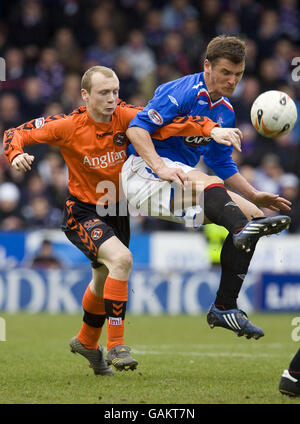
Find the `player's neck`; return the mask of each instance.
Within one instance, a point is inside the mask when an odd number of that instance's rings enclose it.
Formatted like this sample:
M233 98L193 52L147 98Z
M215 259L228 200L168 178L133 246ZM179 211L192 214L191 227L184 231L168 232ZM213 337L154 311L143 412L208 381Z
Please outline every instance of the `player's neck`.
M91 110L87 107L87 109L88 113L93 120L97 123L108 123L110 122L112 118L111 115L108 115L98 114Z
M206 86L207 90L212 101L216 101L217 100L221 97L222 97L222 93L221 95L217 90L214 89L208 80L208 79L205 74L205 71L204 74L204 79Z

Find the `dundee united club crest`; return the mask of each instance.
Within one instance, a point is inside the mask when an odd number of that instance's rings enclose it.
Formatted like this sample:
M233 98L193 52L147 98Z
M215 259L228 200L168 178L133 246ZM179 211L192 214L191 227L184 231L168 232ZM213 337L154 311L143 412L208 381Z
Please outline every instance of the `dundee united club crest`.
M116 145L121 146L125 144L128 140L128 139L125 133L118 133L114 136L113 140Z
M91 238L96 241L97 240L98 240L102 237L103 233L102 229L98 228L94 229L91 233Z

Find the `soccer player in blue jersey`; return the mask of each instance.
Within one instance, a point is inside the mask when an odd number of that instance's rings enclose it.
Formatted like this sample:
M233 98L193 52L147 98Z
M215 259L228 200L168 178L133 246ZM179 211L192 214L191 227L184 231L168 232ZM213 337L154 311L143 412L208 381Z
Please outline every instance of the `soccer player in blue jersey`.
M242 136L239 129L232 130L235 126L235 113L228 99L233 93L244 72L245 66L245 43L237 37L217 36L208 44L204 64L204 72L188 75L160 86L156 90L154 96L142 111L141 110L131 122L126 134L132 143L131 154L123 166L122 178L129 205L137 201L140 210L151 198L158 202L162 215L169 208L174 221L181 222L174 204L174 182L179 188L191 181L197 188L201 182L204 214L204 223L215 223L225 227L229 233L223 245L220 260L222 269L220 285L215 300L208 313L207 319L210 327L219 326L232 330L240 336L257 339L264 335L262 329L253 325L248 319L246 314L237 307L237 299L257 242L261 236L277 233L289 227L290 218L283 216L264 217L260 207L268 208L274 211L289 210L291 203L278 195L259 191L252 187L240 173L232 157L233 147L239 148ZM158 128L166 124L176 117L188 115L207 116L224 128L228 128L231 138L227 145L216 143L213 138L193 137L171 137L162 141L151 139L151 134ZM202 157L206 165L214 172L216 176L208 176L195 167ZM195 219L198 210L188 208L181 210L183 216L187 213ZM161 187L159 197L155 187ZM228 192L223 182L232 190ZM193 195L200 196L195 191Z

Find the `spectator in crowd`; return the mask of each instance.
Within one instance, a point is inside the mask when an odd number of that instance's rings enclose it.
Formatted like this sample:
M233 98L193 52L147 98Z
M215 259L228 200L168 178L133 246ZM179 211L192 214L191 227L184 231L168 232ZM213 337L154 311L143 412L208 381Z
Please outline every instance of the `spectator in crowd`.
M45 47L41 52L40 59L36 67L36 72L37 76L40 80L41 84L41 96L44 101L49 101L55 95L59 92L63 85L64 77L64 70L62 64L58 60L58 56L56 50L52 47Z
M50 194L51 200L51 204L56 208L60 210L63 210L68 190L67 191L68 176L67 169L66 171L65 167L59 167L53 175L52 181L49 187Z
M103 0L97 7L92 10L89 16L88 27L90 30L90 36L89 45L93 44L99 32L107 30L108 31L112 29L116 36L117 40L124 40L128 31L128 28L125 21L119 8L114 7L113 8L114 4L111 0L107 1Z
M295 103L297 110L297 114L298 118L292 131L291 130L292 143L297 146L300 142L300 135L299 137L300 131L300 118L299 120L300 114L300 98L297 98L297 95L296 90L294 86L289 84L287 82L283 84L281 84L276 88L279 88L277 89L286 93L292 98ZM296 156L298 156L297 153Z
M189 0L173 0L164 7L162 16L163 22L163 28L168 31L181 31L183 28L185 19L191 17L198 17L198 11L194 7Z
M64 111L61 103L58 101L52 100L54 101L48 102L44 110L42 115L45 117L59 114L64 113Z
M131 96L130 95L129 102L127 103L137 106L145 106L147 102L147 100L143 95L142 93L137 92L137 93Z
M160 56L160 60L169 64L173 68L177 69L182 76L187 74L191 72L188 57L185 52L184 49L182 37L176 32L169 32L166 36L163 43L163 47Z
M277 155L271 153L264 156L261 162L259 167L256 172L256 188L261 191L264 191L276 194L280 191L280 187L279 180L284 173Z
M132 30L129 35L127 43L120 48L119 52L120 56L125 56L131 65L133 70L133 75L137 80L139 82L143 81L148 75L153 73L156 69L156 62L155 57L153 53L150 48L146 46L145 37L142 31L138 30Z
M287 81L291 67L292 60L294 56L294 49L293 45L289 39L285 37L282 37L275 43L274 48L274 52L273 57L275 61L278 78L283 81Z
M200 5L200 10L201 22L202 32L205 37L205 44L211 39L216 36L216 28L221 12L221 0L203 0Z
M31 266L35 268L42 268L46 269L61 268L62 266L61 261L55 255L53 251L53 246L50 240L44 239L39 250L32 260Z
M11 30L9 34L9 37L12 43L21 47L33 46L33 48L45 46L49 40L49 28L45 6L41 0L25 0L19 3L19 7L12 9L11 24Z
M44 197L48 198L49 196L48 189L47 191L47 186L44 182L40 175L36 172L32 172L28 178L27 182L26 187L23 194L22 205L26 207L28 205L29 205L32 200L33 199L37 197Z
M4 57L4 52L7 50L8 46L8 30L6 25L1 23L1 20L0 22L0 57Z
M46 154L43 159L39 162L37 166L38 172L44 184L48 185L52 185L55 174L59 172L61 168L64 168L64 162L60 153L53 145L50 150Z
M236 14L230 11L226 11L221 14L219 21L216 27L216 31L218 35L231 35L238 36L240 33L241 29L239 23L238 18Z
M247 39L246 42L246 60L247 66L245 70L245 76L251 76L255 79L257 75L257 71L258 63L257 65L258 59L258 48L257 44L254 39Z
M152 9L146 14L146 19L144 31L146 43L152 50L156 56L156 58L159 53L159 51L164 39L165 35L165 31L162 25L162 12L157 9Z
M273 152L278 156L281 166L285 172L295 172L297 165L297 147L293 143L292 135L290 133L274 139L274 148Z
M237 112L238 122L238 126L242 123L250 123L250 112L252 104L257 97L260 93L260 87L259 80L255 77L245 77L241 82L240 96L232 99L232 104L234 108Z
M257 146L257 142L256 131L252 125L251 123L250 123L246 120L241 120L240 123L239 127L243 134L243 158L243 162L247 162L249 157L250 159L252 155L254 153Z
M16 95L8 92L3 94L0 98L0 120L2 123L5 130L9 128L18 126L21 121L22 123L23 116L20 110L20 102Z
M205 49L204 37L201 30L199 20L195 17L189 17L184 20L183 27L182 39L184 52L187 56L190 67L192 72L198 72L201 58Z
M280 35L279 20L278 15L275 10L268 9L264 11L261 15L259 24L257 37L257 41L259 48L259 55L261 59L264 58L269 57L272 55L275 43L278 39Z
M278 86L279 84L283 82L280 78L279 70L277 66L277 64L274 58L272 57L271 57L263 59L260 63L259 70L260 83L261 89L262 92L271 90Z
M38 196L32 198L26 207L23 208L23 214L25 217L27 226L33 229L52 228L57 228L61 225L62 219L62 212L58 209L51 206L49 200L44 196Z
M76 107L83 105L82 99L80 95L80 88L81 78L79 74L74 72L66 75L64 79L62 90L60 92L55 98L60 105L65 114L71 113Z
M261 9L262 7L261 2L258 2L250 0L241 0L234 4L234 9L236 13L240 26L244 34L250 39L254 39L256 35L258 27L259 17L261 13ZM248 62L247 65L248 68Z
M22 92L22 101L21 99L22 109L25 121L32 119L32 117L40 117L41 113L46 106L45 102L41 99L41 83L39 79L35 76L29 76L25 81L24 88Z
M163 84L181 77L182 75L180 72L169 63L165 61L160 61L158 64L157 68L156 77L156 84L157 86Z
M127 11L128 21L128 28L135 28L140 29L143 31L145 27L146 23L146 18L148 14L153 8L153 0L129 0L128 4L124 5L124 7ZM161 2L156 2L155 7L159 6L161 9Z
M299 40L300 34L300 30L299 25L300 17L299 6L297 9L297 0L279 0L278 16L280 23L281 32L289 36L294 40Z
M1 167L1 162L0 164L0 168L3 169L5 181L14 183L18 188L19 189L21 194L22 199L26 190L28 177L23 173L21 173L11 168Z
M138 83L136 79L133 75L133 70L132 66L125 56L121 56L117 58L115 64L114 69L118 76L120 83L120 88L119 95L121 99L127 102L130 97L133 93L137 93L138 89Z
M0 229L6 231L22 229L24 228L24 218L20 212L20 196L21 194L18 188L14 183L10 182L5 182L0 185Z
M55 32L54 37L53 45L57 53L58 60L63 66L66 73L81 72L82 68L82 52L78 45L76 40L74 34L70 28L66 27L61 27Z
M289 230L290 233L300 233L300 206L299 189L300 187L299 182L299 178L294 174L290 173L286 173L279 178L280 194L292 202L293 206L291 210L286 214L291 217L291 224Z
M4 56L6 67L6 80L2 84L2 89L8 91L12 91L17 94L22 91L26 80L26 68L24 58L24 54L20 48L14 47L9 47L5 52Z
M107 66L105 67L113 68L117 57L118 51L116 36L113 30L108 28L99 31L96 38L96 43L87 49L84 55L84 68L87 68L98 65Z

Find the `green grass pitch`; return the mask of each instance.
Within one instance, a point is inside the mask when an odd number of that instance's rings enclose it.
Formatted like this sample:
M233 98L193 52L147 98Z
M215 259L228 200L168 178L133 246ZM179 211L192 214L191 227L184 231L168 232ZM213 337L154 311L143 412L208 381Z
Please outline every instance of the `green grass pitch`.
M192 316L139 316L129 315L126 319L126 343L132 347L132 354L140 362L136 371L116 372L114 377L95 376L83 357L70 353L68 343L72 336L76 335L81 325L81 315L51 314L0 314L6 320L6 341L0 341L0 404L173 404L300 404L300 398L291 398L281 395L278 390L278 384L283 369L287 368L300 343L292 340L292 318L298 314L256 314L248 317L257 325L264 329L266 336L258 340L248 340L243 337L239 338L233 332L219 328L211 330L206 322L206 315ZM101 342L105 341L106 334L104 329Z

